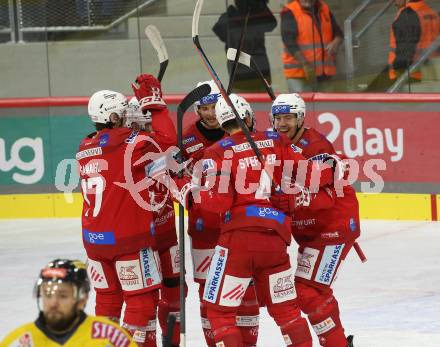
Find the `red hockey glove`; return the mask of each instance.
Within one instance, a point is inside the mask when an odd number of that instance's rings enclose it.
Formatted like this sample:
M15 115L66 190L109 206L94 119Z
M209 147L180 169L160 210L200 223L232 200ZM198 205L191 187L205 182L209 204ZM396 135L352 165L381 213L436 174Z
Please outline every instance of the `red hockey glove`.
M281 210L285 213L291 215L293 214L295 209L299 207L306 207L310 206L311 198L311 194L309 189L304 187L296 186L300 189L298 192L293 194L277 193L271 195L270 200L273 206Z
M144 114L149 110L160 110L165 108L167 106L162 98L161 84L153 75L147 74L140 74L136 79L136 83L133 83L132 86L133 91L136 97L139 102L141 109Z

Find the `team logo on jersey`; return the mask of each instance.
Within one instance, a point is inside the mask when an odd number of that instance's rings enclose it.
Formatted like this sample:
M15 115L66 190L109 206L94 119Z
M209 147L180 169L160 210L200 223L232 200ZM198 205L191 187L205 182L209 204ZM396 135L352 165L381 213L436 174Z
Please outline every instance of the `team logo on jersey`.
M280 138L280 134L274 131L265 131L265 133L266 137L274 139L278 139Z
M100 147L104 147L108 144L109 138L109 134L102 134L101 136L100 134L99 141L99 145Z
M204 294L204 299L209 302L216 303L216 302L224 272L228 255L228 249L220 246L216 246L214 255L212 259L205 287Z
M302 153L302 149L297 146L293 144L290 145L290 146L293 151L293 152L298 153Z
M183 139L182 143L184 144L182 145L186 145L190 143L195 141L196 139L197 138L193 135L191 135Z
M111 232L98 232L90 231L86 229L83 229L83 237L85 242L90 244L103 245L112 245L116 244L115 237L114 233L110 231Z
M87 259L87 270L89 277L91 280L94 288L101 289L109 288L108 287L108 282L107 282L103 268L100 262L91 259Z
M280 224L283 224L285 219L285 214L273 208L269 207L261 207L252 205L246 207L246 216L251 217L255 217L274 220Z
M350 218L349 224L350 228L351 231L353 232L357 230L357 223L355 219L354 218Z
M269 278L270 293L272 301L274 304L283 302L294 299L296 297L296 293L294 285L292 268L284 271L270 275Z
M139 131L132 131L131 133L125 141L125 143L129 144L133 144L134 143L136 138L139 133Z
M232 139L224 139L219 142L219 145L223 148L228 148L236 144L235 143Z
M344 244L336 245L326 246L315 278L315 281L326 285L330 285L336 271L337 266L343 250Z

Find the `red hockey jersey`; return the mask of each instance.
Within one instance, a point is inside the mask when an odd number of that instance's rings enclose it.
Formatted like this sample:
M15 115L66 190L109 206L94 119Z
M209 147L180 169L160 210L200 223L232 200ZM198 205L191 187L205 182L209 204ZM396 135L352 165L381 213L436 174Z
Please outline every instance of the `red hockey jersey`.
M304 242L312 242L330 244L337 244L343 242L344 240L356 238L360 235L359 210L358 201L353 187L349 186L344 186L343 191L343 196L337 196L332 185L328 189L332 189L333 200L333 204L326 209L317 209L301 208L295 211L292 223L292 232L296 241L300 244ZM321 162L326 158L327 154L331 155L336 153L331 143L321 134L312 128L306 128L300 139L295 144L300 150L302 155L306 158L315 162Z
M206 130L206 132L213 134L212 139L208 139L202 132L200 121L199 121L186 128L183 135L184 157L192 159L191 169L195 163L203 158L204 151L217 141L224 137L224 133L221 129L210 130ZM195 208L190 208L189 213L189 222L188 233L194 238L201 238L216 242L220 231L221 217L216 213L212 213L212 212Z
M153 111L152 120L153 132L133 131L127 128L106 129L90 135L81 141L76 158L78 162L83 196L82 228L83 242L88 254L104 254L109 257L118 254L125 254L136 251L142 248L154 245L154 240L150 232L150 228L153 217L151 210L149 191L143 183L139 184L147 175L147 165L152 161L148 159L137 163L144 155L148 156L153 153L158 153L176 143L176 134L174 126L166 110Z
M292 164L290 168L292 181L296 178L299 160L308 163L303 156L299 154L296 146L292 145L286 137L275 132L268 131L264 132L255 132L251 134L265 161L264 171L259 161L243 133L239 132L216 143L205 151L203 162L203 176L210 190L201 190L200 195L201 200L197 208L212 211L224 215L222 232L238 229L243 230L249 229L254 231L261 226L261 230L277 231L286 242L290 244L291 234L291 222L290 217L274 207L269 200L270 195L274 192L274 186L281 185L281 178L285 176L285 168L288 161ZM312 175L308 172L307 177Z

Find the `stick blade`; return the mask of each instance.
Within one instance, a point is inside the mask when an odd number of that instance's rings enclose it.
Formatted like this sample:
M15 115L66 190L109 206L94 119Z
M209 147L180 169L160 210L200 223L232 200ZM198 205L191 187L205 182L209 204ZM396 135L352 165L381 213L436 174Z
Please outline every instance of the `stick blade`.
M197 101L210 94L211 90L211 88L209 84L202 84L191 91L187 94L178 106L178 110L179 112L179 109L182 114L183 115L189 107Z
M251 56L248 54L242 51L240 53L239 60L238 60L240 64L244 65L250 68L251 62ZM237 54L237 49L233 48L229 48L227 51L227 59L234 62Z
M148 25L145 29L145 34L153 46L157 53L160 64L161 63L168 60L168 55L166 47L159 31L156 26L152 25Z
M192 35L193 41L195 37L198 36L198 30L199 20L201 12L203 5L204 0L198 0L195 6L195 7L192 20Z

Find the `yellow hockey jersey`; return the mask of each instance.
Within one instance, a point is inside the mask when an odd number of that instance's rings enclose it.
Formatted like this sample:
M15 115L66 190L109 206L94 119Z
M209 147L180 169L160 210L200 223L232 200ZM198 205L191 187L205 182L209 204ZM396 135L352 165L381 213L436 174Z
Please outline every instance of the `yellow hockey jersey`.
M38 321L26 324L12 331L4 340L0 342L0 347L77 347L81 346L88 347L137 347L137 343L133 342L128 332L115 323L103 317L88 316L83 313L80 323L75 326L72 330L62 336L53 335L41 326Z

